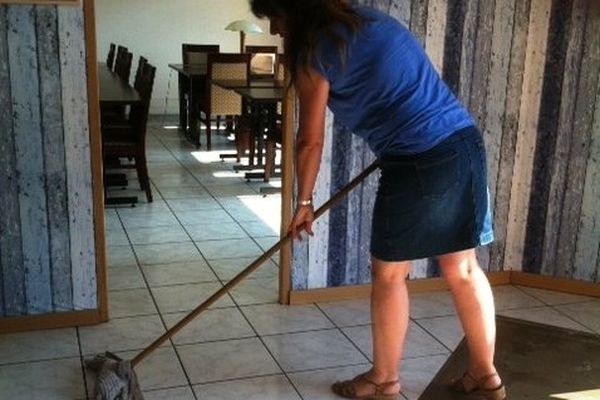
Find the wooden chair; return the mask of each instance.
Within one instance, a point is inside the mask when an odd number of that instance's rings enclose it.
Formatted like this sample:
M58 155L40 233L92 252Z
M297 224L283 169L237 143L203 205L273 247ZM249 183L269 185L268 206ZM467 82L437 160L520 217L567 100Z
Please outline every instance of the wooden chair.
M250 69L250 79L274 78L276 61L278 50L277 46L245 46L245 52L251 54Z
M207 63L208 54L219 53L220 51L220 45L205 45L184 43L182 46L182 61L184 65L191 64L203 64Z
M142 99L140 103L132 106L129 119L115 124L109 124L102 127L103 149L103 156L104 160L117 158L129 158L133 160L140 183L141 189L145 191L148 202L152 202L153 199L148 175L145 144L147 124L149 109L156 71L156 68L148 63L146 63L143 68L135 87Z
M128 52L128 48L120 45L118 45L117 48L115 59L115 61L113 65L113 71L115 70L117 65L121 63L121 58L122 58L124 54Z
M275 161L277 145L282 143L282 103L277 103L277 114L274 126L267 131L265 145L265 181L269 181L271 175L276 168ZM276 59L275 74L275 79L282 82L285 80L285 70L283 56L284 55L278 54Z
M248 152L251 159L255 157L256 145L255 141L257 126L256 121L252 120L251 116L243 115L239 120L235 130L235 141L237 162L240 162L242 157ZM268 180L270 173L275 167L275 152L277 143L281 143L281 125L282 103L277 103L277 115L275 119L276 124L267 131L265 146L265 162L267 166L265 170L266 181ZM285 72L283 54L277 54L274 69L274 79L283 83L285 79Z
M113 106L111 107L103 107L101 110L101 121L102 125L111 124L121 122L125 119L126 115L126 107L122 106ZM144 57L140 55L138 62L138 66L136 72L134 80L134 87L137 87L138 83L142 76L145 64L149 61Z
M121 57L116 60L115 67L115 72L123 81L128 82L130 77L133 57L132 53L125 51L121 56Z
M148 62L147 58L140 56L138 60L138 68L137 66L136 74L134 80L134 87L136 87L138 83L139 80L142 79L145 66Z
M207 150L211 151L211 121L222 116L237 118L242 115L242 97L233 91L221 88L211 83L210 79L220 79L243 80L248 81L250 73L250 54L229 54L219 53L219 54L208 54L207 78L206 89L204 101L200 103L200 119L206 126Z
M107 57L106 63L108 68L112 70L113 70L115 58L116 46L114 43L110 43L110 46L109 51Z
M209 54L220 53L220 45L208 45L198 44L182 43L182 61L184 65L192 64L206 64L208 55ZM187 124L190 124L189 118L191 109L190 104L190 83L188 80L180 81L179 89L181 93L179 97L183 99L183 111L188 117ZM194 97L200 102L202 102L205 94L205 88L206 82L198 80L194 82Z

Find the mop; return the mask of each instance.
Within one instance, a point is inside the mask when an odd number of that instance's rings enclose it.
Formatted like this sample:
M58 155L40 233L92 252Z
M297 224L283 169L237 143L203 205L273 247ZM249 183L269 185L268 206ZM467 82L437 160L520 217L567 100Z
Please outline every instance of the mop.
M292 235L290 232L216 292L138 354L132 360L124 360L109 352L97 355L92 359L86 361L86 366L96 374L96 381L94 391L94 400L144 400L134 368L155 350L181 330L199 315L265 262L292 239ZM378 167L377 162L374 162L313 213L316 220L320 217L349 192L358 185Z

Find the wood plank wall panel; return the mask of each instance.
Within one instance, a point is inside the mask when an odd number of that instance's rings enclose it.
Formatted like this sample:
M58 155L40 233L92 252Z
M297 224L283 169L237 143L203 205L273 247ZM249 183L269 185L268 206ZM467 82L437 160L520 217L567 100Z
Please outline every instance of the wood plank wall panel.
M495 9L493 13L493 26L491 34L491 48L490 61L488 73L490 78L487 84L487 93L485 97L486 113L481 122L480 128L484 136L486 146L488 175L488 183L490 190L490 200L491 208L494 209L502 143L503 121L509 81L509 69L514 22L515 0L496 0Z
M436 69L441 76L443 72L446 25L446 19L448 11L448 2L445 0L428 0L428 2L426 36L425 46L427 53Z
M512 40L508 73L508 82L504 110L497 182L494 206L494 226L495 240L490 249L490 270L495 271L503 270L504 266L510 200L518 130L519 126L519 114L523 89L527 40L529 29L531 0L515 0L515 10L513 22Z
M596 106L594 113L594 123L592 127L592 138L590 150L590 157L588 163L581 210L580 229L578 234L574 264L574 270L573 278L589 281L600 282L600 200L600 155L600 80L597 85L595 102Z
M428 0L413 0L411 8L410 27L411 32L417 37L421 44L424 49L426 45L427 31L428 9Z
M74 266L72 273L74 306L76 310L95 308L97 303L94 236L93 209L87 92L87 77L85 59L84 26L82 9L73 7L59 7L58 12L58 19L60 46L64 131L66 152L67 178L69 205L69 214L71 238L71 259Z
M479 0L465 0L463 4L464 17L462 27L458 27L462 32L462 36L459 42L461 46L460 53L460 61L458 71L458 86L455 93L469 109L471 105L471 94L475 65L476 41L477 41L478 27Z
M9 7L8 14L9 31L8 38L11 43L19 42L20 46L10 46L9 55L13 108L13 130L15 145L15 154L20 208L21 238L23 253L23 261L25 272L26 307L28 314L40 314L52 308L52 292L51 287L47 207L41 126L40 93L38 74L36 29L35 22L35 10L33 6Z
M584 277L589 279L588 272L595 270L590 268L576 269L573 261L575 254L575 248L581 214L581 210L588 163L590 158L590 149L592 142L592 132L596 95L596 90L600 76L600 7L597 1L580 5L585 11L584 35L583 54L580 70L580 75L575 103L572 134L573 134L568 162L567 174L569 178L567 190L565 192L564 204L561 215L561 223L557 249L556 268L553 272L554 276L576 277L580 279ZM576 1L575 7L579 5Z
M531 190L533 159L538 132L539 115L544 75L544 69L551 7L552 3L546 0L532 0L524 73L524 83L519 114L519 123L512 183L507 232L507 239L504 264L512 269L521 269L525 247L525 239Z
M555 1L553 17L554 28L563 31L563 35L556 38L553 31L549 38L554 40L554 47L559 47L561 39L567 41L565 50L557 54L553 54L553 48L549 46L552 57L548 58L547 72L552 79L547 80L546 94L560 93L560 95L545 100L540 123L546 135L554 140L546 140L536 157L541 165L536 169L540 177L537 192L545 195L539 199L535 197L536 191L532 195L532 199L543 209L531 211L541 215L529 221L538 224L529 226L529 244L534 250L528 253L529 257L524 263L524 270L533 272L540 271L548 273L554 268L560 223L560 218L556 218L561 212L567 180L567 162L572 134L575 99L580 73L580 68L583 52L583 38L585 18L583 2L578 0L571 7ZM571 24L574 28L570 31L561 26ZM565 22L558 13L564 13L567 7ZM551 157L561 161L551 163ZM537 252L536 246L544 246ZM547 194L545 188L549 188Z
M598 282L600 257L600 208L598 197L600 131L598 119L598 82L600 78L598 2L590 0L455 0L363 0L353 2L370 5L389 14L411 28L450 87L469 108L484 136L488 158L488 180L494 215L495 242L491 246L477 250L480 263L488 271L511 269ZM328 223L328 262L318 264L327 269L327 287L369 282L368 239L370 235L370 214L378 183L376 176L332 211ZM334 151L331 164L323 163L331 178L329 195L355 175L372 154L358 144L342 126L335 122L325 132L332 137ZM438 263L431 259L414 261L410 279L439 276ZM311 255L306 251L294 260L294 276L301 277ZM294 282L293 288L316 288L313 286ZM360 217L354 214L361 209Z
M0 106L0 243L0 317L11 317L97 308L95 275L94 228L92 220L91 177L83 15L83 7L0 5L0 12Z
M16 169L15 148L13 130L13 117L12 94L10 78L8 31L7 6L0 6L0 87L6 88L0 91L0 155L0 186L3 190L0 190L0 275L2 275L1 297L3 306L0 310L0 315L11 316L22 315L25 311L25 273L21 243L20 211L17 178L15 173Z
M317 240L308 239L308 275L307 284L311 287L323 287L327 285L327 271L328 245L330 232L329 217L329 213L328 212L313 224L313 231ZM319 172L315 186L315 194L313 200L318 207L329 199L329 183L331 180L331 170L327 168L323 168ZM325 165L331 165L333 150L332 135L329 135L324 138L322 163ZM326 114L326 124L327 130L332 129L333 121L333 114L328 110Z
M42 130L45 134L43 143L44 153L49 232L49 239L52 281L53 306L56 312L73 310L73 297L71 269L69 220L66 177L65 150L63 130L63 115L61 93L61 83L54 78L60 75L60 63L58 47L57 12L56 7L50 6L39 6L36 10L36 31L45 33L38 36L38 49L40 92L40 96L42 115Z

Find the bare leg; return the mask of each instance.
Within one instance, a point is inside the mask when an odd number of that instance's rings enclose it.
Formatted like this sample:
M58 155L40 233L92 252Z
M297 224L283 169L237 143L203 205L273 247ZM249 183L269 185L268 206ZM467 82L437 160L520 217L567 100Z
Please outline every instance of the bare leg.
M403 347L408 325L409 303L406 281L407 274L410 268L410 262L386 262L372 258L371 320L372 324L373 358L373 367L365 376L370 380L378 384L386 382L392 382L398 380L398 366L402 355ZM356 395L360 396L373 393L373 386L359 380L355 384ZM400 384L396 384L385 389L385 392L390 394L397 393L400 389Z
M473 377L478 378L497 372L493 363L496 334L494 300L488 280L478 263L474 249L448 254L438 257L441 270L446 281L452 293L457 312L465 334L470 355L468 370ZM495 375L486 380L482 385L486 388L494 388L501 384L500 376ZM471 379L466 378L464 383L467 388L476 386L476 382Z

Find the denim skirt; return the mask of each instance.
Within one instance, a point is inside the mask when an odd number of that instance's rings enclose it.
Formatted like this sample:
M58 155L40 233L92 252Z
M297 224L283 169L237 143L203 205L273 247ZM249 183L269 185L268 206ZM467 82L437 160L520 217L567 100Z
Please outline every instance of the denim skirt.
M381 175L374 208L370 249L372 256L383 261L400 261L421 259L486 245L493 241L492 219L489 204L489 194L486 177L486 158L484 142L478 129L472 126L457 131L431 149L419 154L402 156L384 156L380 158Z

